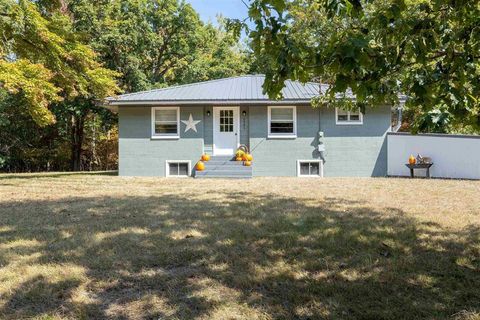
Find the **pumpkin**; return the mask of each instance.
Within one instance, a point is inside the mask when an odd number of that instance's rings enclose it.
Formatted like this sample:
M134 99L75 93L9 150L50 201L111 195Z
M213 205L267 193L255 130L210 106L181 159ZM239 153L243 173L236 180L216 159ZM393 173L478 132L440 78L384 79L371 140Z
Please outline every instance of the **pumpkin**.
M245 153L242 157L243 162L244 161L248 161L247 156Z
M241 157L237 156L235 160L238 161L243 161L243 157L239 156Z
M239 157L243 157L245 153L245 152L241 150L237 150L236 155L237 159Z
M199 161L196 165L196 169L197 171L201 171L205 170L205 164L201 161Z
M416 164L416 159L412 154L409 158L409 164L413 165Z
M202 161L208 162L210 159L210 155L206 154L203 154L201 158Z
M246 154L246 160L248 161L252 161L253 160L253 156L250 154Z
M244 166L251 166L251 161L244 161Z

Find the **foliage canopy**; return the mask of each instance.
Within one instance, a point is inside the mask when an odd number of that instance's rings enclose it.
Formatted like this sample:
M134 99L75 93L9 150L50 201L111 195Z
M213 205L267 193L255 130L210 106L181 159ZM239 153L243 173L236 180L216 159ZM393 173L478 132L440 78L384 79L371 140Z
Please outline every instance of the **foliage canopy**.
M270 96L278 98L286 79L308 81L313 79L331 83L331 89L316 101L317 104L340 105L347 108L359 107L363 109L366 105L397 104L401 93L408 95L407 107L426 117L447 121L453 125L480 128L480 2L476 0L252 0L248 14L255 24L255 29L250 33L253 51L266 62L266 81L264 89ZM356 96L355 102L340 98L350 88ZM431 117L432 112L443 113L440 117ZM421 125L417 120L414 131Z
M48 107L51 103L66 100L70 100L80 97L87 99L100 99L113 94L118 90L115 79L117 73L103 67L97 59L95 52L87 45L82 42L80 36L76 34L69 16L62 12L61 7L52 5L56 2L46 2L44 6L25 0L0 0L0 30L2 30L2 40L0 44L0 85L11 93L20 95L24 106L38 125L44 126L54 122L54 116Z

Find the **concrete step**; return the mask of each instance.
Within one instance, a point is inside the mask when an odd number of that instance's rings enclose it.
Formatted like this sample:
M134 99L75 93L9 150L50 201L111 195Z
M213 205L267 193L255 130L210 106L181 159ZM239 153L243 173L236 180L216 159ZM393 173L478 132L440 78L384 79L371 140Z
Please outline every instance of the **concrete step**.
M244 167L244 166L243 162L208 162L204 163L206 168L214 167L218 167L222 166L234 168Z
M238 174L253 172L252 167L242 167L234 168L222 167L220 168L214 169L210 169L206 168L206 169L202 171L200 171L196 172L202 174L200 173L219 172L231 172L240 173Z
M210 160L205 162L205 170L195 172L195 178L251 178L253 170L252 167L248 167L243 165L243 161L235 161L233 156L211 156Z
M234 158L234 156L212 156L210 157L211 161L214 160L233 160Z
M215 177L218 178L222 178L226 177L231 178L237 177L238 178L251 178L252 176L252 172L247 172L227 171L202 171L200 172L196 172L195 177L196 178L211 178Z
M195 176L196 179L250 179L253 177L251 176L234 176L226 175L218 176L208 175L206 176Z

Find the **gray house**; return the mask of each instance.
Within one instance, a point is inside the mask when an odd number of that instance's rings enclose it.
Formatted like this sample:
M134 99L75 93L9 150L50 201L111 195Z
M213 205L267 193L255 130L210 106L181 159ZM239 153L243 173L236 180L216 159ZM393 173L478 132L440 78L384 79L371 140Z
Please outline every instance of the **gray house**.
M386 176L387 170L386 133L391 129L391 106L367 108L365 114L358 112L348 112L333 108L311 108L310 99L319 94L320 87L318 83L303 84L289 80L283 90L283 101L271 100L261 92L264 76L253 75L222 79L122 95L108 99L108 106L119 113L119 175L124 176L158 176L162 177L181 176L213 177L288 176ZM251 167L244 167L241 162L231 161L237 147L242 144L247 145L254 159ZM195 172L195 165L204 153L212 156L204 171Z

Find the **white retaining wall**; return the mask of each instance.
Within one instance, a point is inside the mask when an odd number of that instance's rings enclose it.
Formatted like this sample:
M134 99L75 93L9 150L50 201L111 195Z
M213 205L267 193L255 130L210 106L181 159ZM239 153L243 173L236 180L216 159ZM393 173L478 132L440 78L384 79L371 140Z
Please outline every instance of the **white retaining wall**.
M425 134L413 135L406 133L389 133L387 138L388 158L388 175L393 176L409 176L409 170L405 165L408 161L409 157L412 153L415 157L419 154L430 157L434 163L430 170L431 177L473 179L480 179L480 136L432 134ZM419 175L424 175L423 170L415 170Z

